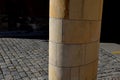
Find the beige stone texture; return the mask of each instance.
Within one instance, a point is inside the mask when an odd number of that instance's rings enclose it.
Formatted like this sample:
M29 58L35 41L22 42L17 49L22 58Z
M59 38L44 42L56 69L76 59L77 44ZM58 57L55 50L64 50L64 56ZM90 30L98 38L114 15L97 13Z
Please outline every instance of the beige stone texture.
M70 69L71 68L62 68L51 65L49 65L49 80L70 80L70 75L71 77L70 72L71 74Z
M50 0L50 17L55 18L67 18L69 14L68 15L68 10L69 0Z
M101 20L102 12L101 10L103 9L101 9L102 7L103 2L102 4L103 0L82 0L84 1L83 4L83 19L88 20Z
M84 62L85 54L85 46L83 45L72 45L58 44L50 42L49 43L49 63L53 65L55 65L61 67L65 67L78 66L82 65L86 62Z
M97 58L98 60L99 46L99 41L94 41L96 42L92 42L87 44L75 44L77 45L71 44L59 44L51 42L49 42L49 63L56 66L61 67L74 67L83 65L88 64L96 60Z
M49 65L49 80L96 80L97 76L97 70L98 60L97 60L93 62L90 63L90 64L79 66L81 67L72 67L68 68L62 67L57 67L50 64Z
M99 41L95 41L97 42L92 42L88 44L86 44L85 55L85 64L88 64L96 60L97 58L98 60L99 47Z
M75 67L71 68L71 77L70 75L71 79L69 80L80 80L80 67Z
M83 0L70 0L69 7L69 19L78 19L82 20L83 10Z
M85 46L83 45L73 45L65 44L67 45L63 44L57 44L57 55L56 60L57 58L57 66L62 67L74 67L79 66L84 64L85 52Z
M74 21L69 20L65 20L63 23L63 42L66 43L85 43L89 41L90 37L90 26L88 21L76 21L72 20Z
M50 36L49 40L51 41L58 42L62 42L62 35L63 37L62 30L63 25L62 27L63 24L61 19L50 18L49 27L50 25L49 30L49 38Z
M96 80L97 74L98 57L99 49L100 32L101 28L101 22L102 10L103 0L50 0L50 27L49 31L50 31L49 37L50 35L49 50L49 80Z
M100 21L77 21L65 20L63 23L63 41L62 39L63 43L86 43L94 41L99 40L100 36L100 29L101 25L100 27Z
M90 28L90 41L95 41L100 40L101 27L101 21L97 21L95 22L90 22L91 27Z
M96 80L97 78L97 69L98 65L97 67L98 63L98 60L94 61L94 62L87 65L81 66L80 71L80 80Z
M49 63L55 65L56 65L57 61L57 50L56 43L50 42L49 43Z
M86 43L99 40L100 38L100 37L101 21L82 21L66 20L62 19L50 18L50 41L52 41L58 43L68 43L72 44L81 43Z
M102 4L103 0L70 0L69 7L69 19L73 19L86 20L101 20L102 10Z
M50 0L50 17L55 18L71 19L87 20L101 20L102 12L102 10L103 0Z

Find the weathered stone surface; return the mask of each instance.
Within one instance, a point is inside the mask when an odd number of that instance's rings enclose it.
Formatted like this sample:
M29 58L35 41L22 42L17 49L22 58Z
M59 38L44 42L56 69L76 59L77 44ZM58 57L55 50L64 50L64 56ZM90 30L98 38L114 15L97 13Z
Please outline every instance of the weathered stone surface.
M49 38L50 36L49 40L51 41L58 42L62 42L62 37L63 31L62 30L63 24L63 20L61 19L50 18L49 26L50 24L49 31Z
M80 79L78 80L86 80L84 79L89 80L96 80L97 76L97 70L98 60L95 60L95 61L89 64L85 65L81 67L80 68Z
M49 79L52 80L70 80L70 68L64 68L58 67L51 65L49 65Z
M49 42L49 53L50 51L49 56L49 63L56 66L67 67L81 66L82 65L88 64L96 60L97 58L98 60L99 46L99 41L95 41L97 42L93 42L86 44L82 44L76 45L78 44L74 45L76 44L57 44L53 42Z
M50 17L55 18L71 19L78 20L101 20L102 12L103 0L96 0L98 1L94 0L90 1L92 0L50 0Z
M69 0L50 0L50 17L57 18L67 18L68 17L68 13L69 7L68 9L69 5Z
M89 42L98 41L100 38L101 22L102 21L80 21L72 20L62 19L50 18L50 32L49 30L50 34L49 33L50 37L50 41L58 43L62 43L73 44L87 43Z

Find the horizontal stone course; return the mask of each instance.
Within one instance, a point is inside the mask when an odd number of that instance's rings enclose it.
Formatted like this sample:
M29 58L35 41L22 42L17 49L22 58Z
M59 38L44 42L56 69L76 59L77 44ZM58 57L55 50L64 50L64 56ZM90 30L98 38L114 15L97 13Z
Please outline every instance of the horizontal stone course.
M48 75L52 77L50 78L53 80L59 79L57 80L72 80L70 79L77 80L86 80L84 79L91 80L95 80L97 76L96 72L97 74L97 65L96 67L97 63L97 60L95 61L90 64L81 66L82 67L71 67L67 68L63 67L65 68L61 67L57 67L53 65L49 64L49 70L50 68L49 72L50 74ZM88 71L90 72L87 72Z
M79 67L79 66L88 64L98 59L99 43L97 40L96 42L92 42L88 44L77 44L79 45L75 44L70 45L72 44L58 44L53 42L49 42L49 52L51 52L49 55L49 63L53 65L55 65L59 67L75 67L75 66Z
M50 35L50 41L58 43L62 43L73 44L90 43L88 42L98 41L100 38L101 22L102 21L91 21L87 20L87 21L82 20L84 21L80 20L81 21L77 20L79 21L74 20L62 19L50 18L50 28L49 33L50 31L49 37Z

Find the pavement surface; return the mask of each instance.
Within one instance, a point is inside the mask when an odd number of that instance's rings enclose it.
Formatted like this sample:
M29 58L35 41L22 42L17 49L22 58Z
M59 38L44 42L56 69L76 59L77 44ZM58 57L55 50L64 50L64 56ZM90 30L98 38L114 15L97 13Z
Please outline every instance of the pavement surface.
M98 73L98 80L120 80L120 53L114 54L112 53L115 52L119 52L120 50L120 45L112 43L101 43L99 57Z
M36 39L29 39L11 38L0 38L0 80L48 80L48 41L44 40ZM99 57L98 74L98 80L120 80L120 57L119 55L120 45L116 44L111 44L111 46L105 43L102 43L101 45ZM117 48L114 48L115 47ZM112 49L114 50L111 50Z

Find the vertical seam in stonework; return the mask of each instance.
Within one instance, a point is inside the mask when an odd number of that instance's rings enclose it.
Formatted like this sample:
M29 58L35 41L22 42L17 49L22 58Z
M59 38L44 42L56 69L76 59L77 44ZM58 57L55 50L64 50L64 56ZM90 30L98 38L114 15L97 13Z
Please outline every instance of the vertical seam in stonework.
M58 64L57 63L57 53L58 55L57 50L58 52L57 48L58 50L57 45L59 45L55 43L56 53L55 52L56 56L56 62L55 62L57 67Z
M78 78L78 80L80 80L80 68L79 66Z
M61 19L62 21L62 36L61 34L62 38L61 42L62 41L63 43L64 39L63 41L64 36L64 32L63 29L64 31L63 27L64 23L63 25L63 19Z
M93 79L94 75L94 71L93 73L94 69L93 71L94 67L93 66L94 66L93 64L92 68L92 79L95 80ZM91 64L92 64L92 63L91 62Z
M81 18L83 18L84 14L84 6L85 0L82 0L82 5L81 3L82 7L81 14Z
M71 77L72 72L71 69L73 68L70 68L70 80L71 80L71 79L72 75Z
M84 62L81 60L81 56L83 56L82 52L81 51L80 49L79 51L80 57L79 55L80 59L79 59L81 63ZM80 44L79 47L81 47ZM82 61L82 62L81 62L81 61Z
M86 43L84 47L85 47L84 51L85 50L84 60L84 64L86 64L86 45L87 45Z

